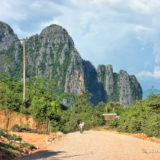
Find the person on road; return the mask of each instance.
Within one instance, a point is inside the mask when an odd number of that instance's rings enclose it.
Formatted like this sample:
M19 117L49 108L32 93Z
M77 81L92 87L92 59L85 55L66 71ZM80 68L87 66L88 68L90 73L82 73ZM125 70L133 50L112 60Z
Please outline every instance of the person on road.
M84 129L84 127L85 123L83 122L82 121L79 125L81 135L83 133Z

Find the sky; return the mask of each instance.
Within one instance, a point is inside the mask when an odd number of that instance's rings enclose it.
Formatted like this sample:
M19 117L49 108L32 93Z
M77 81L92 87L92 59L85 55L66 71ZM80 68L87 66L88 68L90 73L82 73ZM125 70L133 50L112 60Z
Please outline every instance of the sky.
M154 84L154 88L160 89L160 19L159 21L160 13L160 0L0 0L0 20L10 25L18 36L20 38L28 37L34 34L40 33L42 29L51 24L57 24L63 26L69 33L74 41L76 48L82 57L83 59L91 61L96 68L100 64L109 65L107 64L112 64L114 72L118 72L122 69L127 71L130 75L135 74L143 89L143 90L150 89Z

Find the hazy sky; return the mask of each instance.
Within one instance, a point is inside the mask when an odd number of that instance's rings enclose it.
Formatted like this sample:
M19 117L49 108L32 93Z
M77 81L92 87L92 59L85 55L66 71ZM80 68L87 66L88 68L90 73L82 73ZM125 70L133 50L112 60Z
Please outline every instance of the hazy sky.
M144 89L151 88L152 84L156 88L160 89L160 0L0 0L0 20L9 24L20 38L32 35L33 34L40 33L43 28L51 24L58 24L66 28L73 39L76 47L83 59L89 60L96 66L99 64L112 64L115 72L119 72L120 69L124 69L130 74L135 74Z

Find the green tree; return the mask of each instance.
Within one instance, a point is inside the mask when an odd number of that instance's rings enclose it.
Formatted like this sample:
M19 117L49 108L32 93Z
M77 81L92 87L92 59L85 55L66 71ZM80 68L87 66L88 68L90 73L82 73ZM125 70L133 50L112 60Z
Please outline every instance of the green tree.
M97 106L95 108L96 110L102 112L102 113L105 112L105 103L103 102L99 102Z

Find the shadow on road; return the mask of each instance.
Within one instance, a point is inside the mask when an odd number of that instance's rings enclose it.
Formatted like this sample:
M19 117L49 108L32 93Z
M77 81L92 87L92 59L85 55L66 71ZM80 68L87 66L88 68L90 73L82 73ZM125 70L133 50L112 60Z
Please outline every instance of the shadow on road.
M79 130L75 130L77 131L68 131L62 132L65 134L76 133L77 132L81 134ZM84 134L90 134L86 132L88 130L84 130L83 133Z
M62 160L66 158L76 157L81 156L87 155L85 154L77 154L79 155L74 155L62 156L55 159L56 160Z
M64 153L66 152L62 151L59 151L57 152L45 150L43 151L41 151L34 153L33 154L22 157L17 158L14 160L59 160L63 159L68 158L79 156L83 156L82 154L76 155L72 155L60 156L55 158L53 157Z
M77 132L77 130L73 131L65 131L62 133L66 134L73 133Z
M59 154L64 153L64 151L59 151L57 152L45 150L43 151L41 151L34 153L33 154L22 157L17 158L14 160L33 160L44 159L44 160L50 157L51 157L55 158L53 157Z

